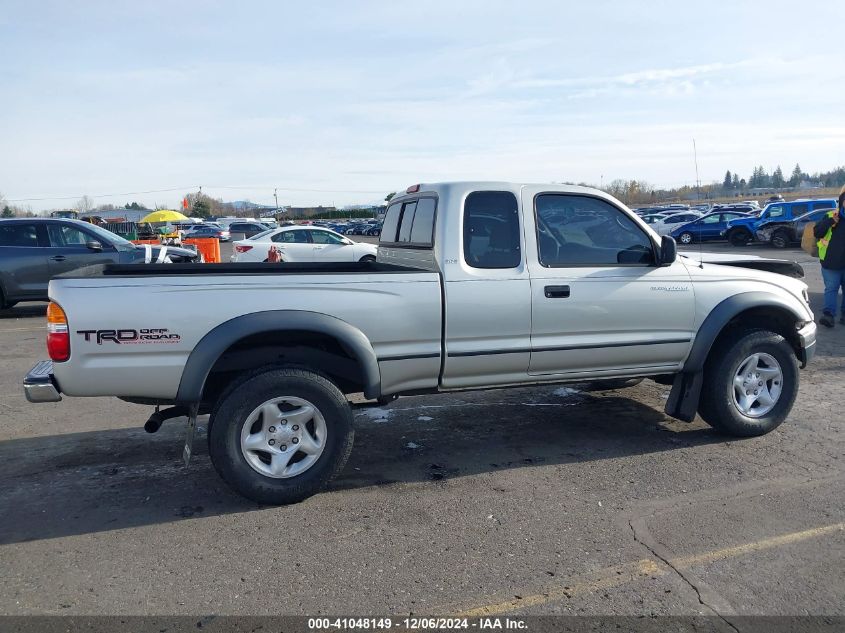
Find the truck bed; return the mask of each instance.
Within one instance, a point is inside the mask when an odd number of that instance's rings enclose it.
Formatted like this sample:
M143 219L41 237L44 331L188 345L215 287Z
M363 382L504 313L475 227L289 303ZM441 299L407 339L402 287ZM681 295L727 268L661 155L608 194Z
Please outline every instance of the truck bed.
M134 277L162 276L211 275L249 275L322 274L395 274L420 273L421 269L411 267L369 261L367 262L292 262L266 263L262 262L209 264L205 263L173 264L101 264L78 269L56 277L66 279L74 279L107 276Z

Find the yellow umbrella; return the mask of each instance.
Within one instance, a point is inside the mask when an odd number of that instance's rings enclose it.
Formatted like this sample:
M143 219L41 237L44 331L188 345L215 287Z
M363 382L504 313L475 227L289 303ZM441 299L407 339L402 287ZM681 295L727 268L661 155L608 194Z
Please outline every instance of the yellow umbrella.
M146 216L139 221L145 223L175 222L189 220L189 218L181 213L171 210L159 210L161 211L156 211Z

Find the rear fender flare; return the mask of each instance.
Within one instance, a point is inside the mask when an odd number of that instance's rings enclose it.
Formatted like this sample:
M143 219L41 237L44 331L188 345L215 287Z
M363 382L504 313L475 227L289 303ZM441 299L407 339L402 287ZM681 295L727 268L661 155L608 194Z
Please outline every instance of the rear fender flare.
M234 318L217 326L206 334L197 344L191 353L183 371L176 397L178 403L200 402L207 378L214 364L229 347L238 341L250 335L289 330L309 331L333 337L341 343L361 367L364 385L364 393L367 398L377 398L381 392L380 373L377 358L370 342L360 330L343 320L321 313L292 310L278 310L253 313Z

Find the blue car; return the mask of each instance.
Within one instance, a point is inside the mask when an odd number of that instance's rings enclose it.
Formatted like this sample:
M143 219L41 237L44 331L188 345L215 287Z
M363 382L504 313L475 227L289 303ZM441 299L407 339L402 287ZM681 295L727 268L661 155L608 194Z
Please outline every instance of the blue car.
M690 244L697 241L724 240L724 233L731 221L747 217L745 213L734 211L716 211L705 215L691 222L680 225L669 233L679 244Z

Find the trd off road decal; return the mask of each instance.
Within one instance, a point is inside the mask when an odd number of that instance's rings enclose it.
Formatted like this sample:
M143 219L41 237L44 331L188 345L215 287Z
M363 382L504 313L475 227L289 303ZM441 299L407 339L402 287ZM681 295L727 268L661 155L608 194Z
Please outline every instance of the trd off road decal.
M178 334L172 333L166 328L147 328L138 330L134 329L104 330L77 330L77 334L84 336L86 342L96 341L97 345L101 345L105 342L110 342L118 344L141 344L164 343L174 343L179 342L181 338Z

